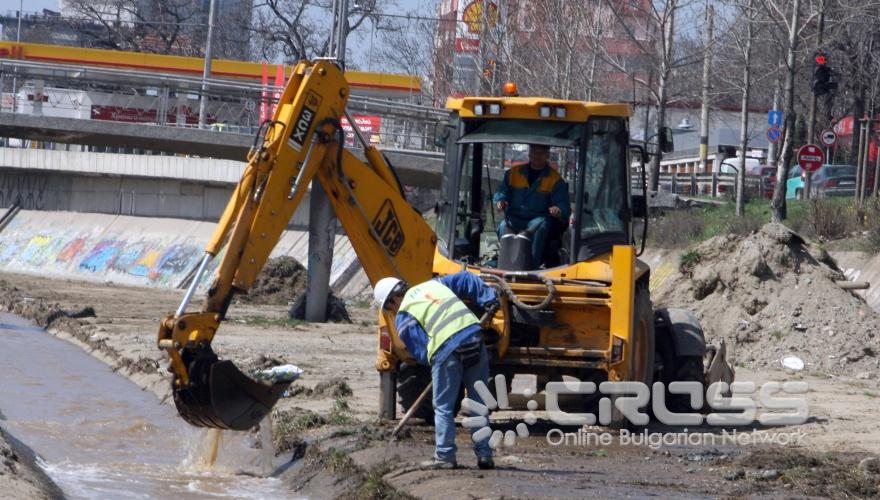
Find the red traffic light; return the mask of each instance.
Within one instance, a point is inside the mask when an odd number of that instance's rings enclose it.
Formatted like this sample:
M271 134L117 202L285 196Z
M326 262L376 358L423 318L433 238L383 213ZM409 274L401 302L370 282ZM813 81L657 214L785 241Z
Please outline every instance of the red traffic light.
M819 65L825 65L827 62L827 56L823 54L819 54L815 56L815 63Z

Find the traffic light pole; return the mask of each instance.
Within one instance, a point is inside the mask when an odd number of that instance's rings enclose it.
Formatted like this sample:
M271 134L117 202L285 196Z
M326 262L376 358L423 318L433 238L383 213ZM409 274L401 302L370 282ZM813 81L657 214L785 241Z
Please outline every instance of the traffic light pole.
M812 144L815 140L815 126L816 116L817 96L815 92L811 92L808 115L807 126L807 143ZM823 41L824 21L825 0L820 0L819 6L817 42L817 50L821 50ZM804 199L809 199L811 196L811 172L806 172L804 183Z

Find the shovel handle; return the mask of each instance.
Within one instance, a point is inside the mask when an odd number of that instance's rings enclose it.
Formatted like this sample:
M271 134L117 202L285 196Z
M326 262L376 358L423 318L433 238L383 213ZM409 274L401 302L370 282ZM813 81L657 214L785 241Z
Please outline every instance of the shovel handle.
M390 436L391 440L396 436L405 423L410 419L415 412L422 404L428 395L432 390L433 382L430 382L426 387L393 430Z

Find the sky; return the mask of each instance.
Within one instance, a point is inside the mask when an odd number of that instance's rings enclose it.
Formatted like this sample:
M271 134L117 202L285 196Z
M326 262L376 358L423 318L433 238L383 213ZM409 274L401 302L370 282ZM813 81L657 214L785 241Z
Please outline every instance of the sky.
M26 12L39 12L43 9L46 8L57 11L58 9L58 0L24 0L23 5L23 10ZM0 12L6 13L6 12L19 10L20 0L0 0Z
M4 14L17 11L22 4L25 12L40 12L43 8L59 11L59 0L23 0L23 4L20 0L0 0L0 13ZM349 47L354 53L355 58L366 68L371 65L368 59L371 27L367 25L363 27L362 32L349 38ZM403 13L417 9L421 15L435 15L435 0L393 0L397 7L389 10Z

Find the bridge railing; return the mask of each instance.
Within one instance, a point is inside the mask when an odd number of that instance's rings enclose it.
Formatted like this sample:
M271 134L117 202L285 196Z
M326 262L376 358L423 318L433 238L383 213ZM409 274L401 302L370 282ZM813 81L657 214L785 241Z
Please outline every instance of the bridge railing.
M140 123L150 125L193 128L198 126L199 105L202 99L206 100L207 128L219 132L252 135L257 131L260 119L276 102L283 88L244 81L211 78L205 80L206 90L202 90L203 79L195 77L109 68L79 67L62 64L0 59L0 88L8 88L14 80L17 92L3 95L0 111L9 112ZM366 138L378 146L390 148L436 151L433 141L434 123L448 115L446 111L418 104L353 95L349 98L348 112L354 118L367 117L374 130L362 130ZM349 142L353 147L353 134L349 133Z

